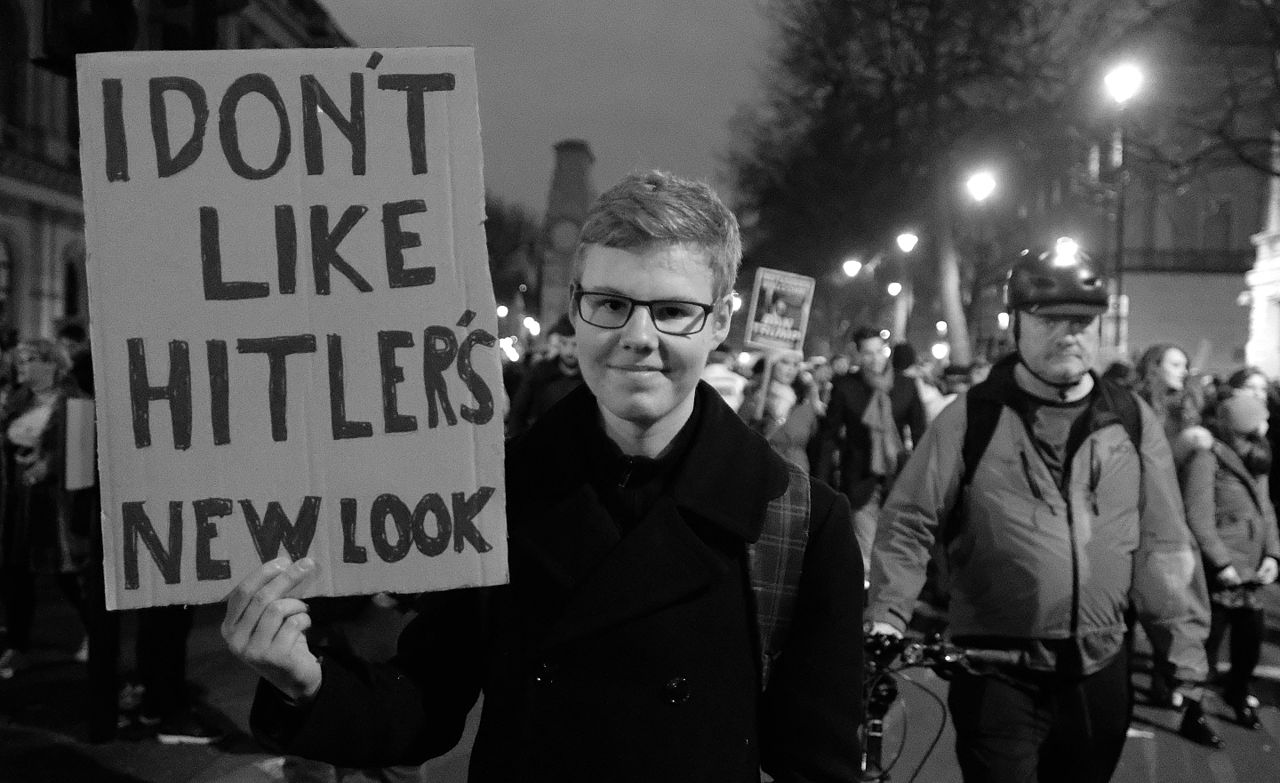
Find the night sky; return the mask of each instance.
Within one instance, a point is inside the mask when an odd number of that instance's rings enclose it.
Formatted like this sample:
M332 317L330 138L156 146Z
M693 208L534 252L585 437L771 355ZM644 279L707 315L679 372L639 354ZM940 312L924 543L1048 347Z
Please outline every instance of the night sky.
M727 196L721 160L729 141L728 121L737 106L758 93L758 70L765 65L766 22L758 9L765 0L683 0L659 3L616 0L322 0L340 26L360 46L473 45L476 49L486 188L505 200L521 203L539 217L545 208L553 162L552 144L569 137L588 140L596 157L592 183L600 191L634 168L661 168L712 182Z

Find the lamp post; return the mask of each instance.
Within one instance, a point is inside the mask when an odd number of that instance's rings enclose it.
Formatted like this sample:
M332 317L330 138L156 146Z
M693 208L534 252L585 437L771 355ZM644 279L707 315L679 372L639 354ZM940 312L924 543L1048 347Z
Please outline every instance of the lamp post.
M896 339L905 340L907 336L907 323L913 303L913 275L908 263L907 259L918 243L919 237L914 233L907 231L899 234L896 238L896 243L904 258L902 266L902 280L897 285L897 292L889 291L890 295L894 298L892 333Z
M1142 71L1133 63L1122 63L1112 68L1104 77L1104 85L1108 94L1118 105L1113 139L1111 163L1116 176L1114 214L1115 222L1115 246L1114 269L1116 300L1115 347L1123 352L1125 327L1122 322L1127 314L1127 305L1124 295L1125 208L1128 175L1126 155L1126 131L1124 113L1125 106L1141 89L1144 77Z

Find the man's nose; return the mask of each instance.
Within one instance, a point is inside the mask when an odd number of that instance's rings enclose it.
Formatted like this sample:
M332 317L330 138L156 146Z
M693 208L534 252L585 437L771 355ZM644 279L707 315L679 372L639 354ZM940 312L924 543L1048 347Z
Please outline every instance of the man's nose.
M647 306L636 305L629 320L622 328L621 342L626 347L636 349L650 348L656 343L658 332L653 322L651 312Z

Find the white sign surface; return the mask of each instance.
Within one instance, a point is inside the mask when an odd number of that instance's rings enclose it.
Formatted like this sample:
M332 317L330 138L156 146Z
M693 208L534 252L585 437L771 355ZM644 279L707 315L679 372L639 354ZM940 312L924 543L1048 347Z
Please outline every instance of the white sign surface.
M308 594L404 593L507 581L503 447L496 315L483 234L484 200L474 57L470 48L106 53L78 58L91 329L97 392L106 579L111 608L219 601L256 566L281 554L315 557L320 567Z

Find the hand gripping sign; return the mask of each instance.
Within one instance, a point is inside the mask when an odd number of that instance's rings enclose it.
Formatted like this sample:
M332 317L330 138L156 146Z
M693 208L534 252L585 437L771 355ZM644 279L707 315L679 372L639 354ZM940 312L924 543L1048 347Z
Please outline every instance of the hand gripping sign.
M408 592L500 583L507 581L502 422L494 404L500 388L496 314L483 235L483 187L474 57L469 48L107 53L78 58L92 347L96 377L106 583L110 608L218 601L243 577L276 555L311 556L322 564L311 594Z

